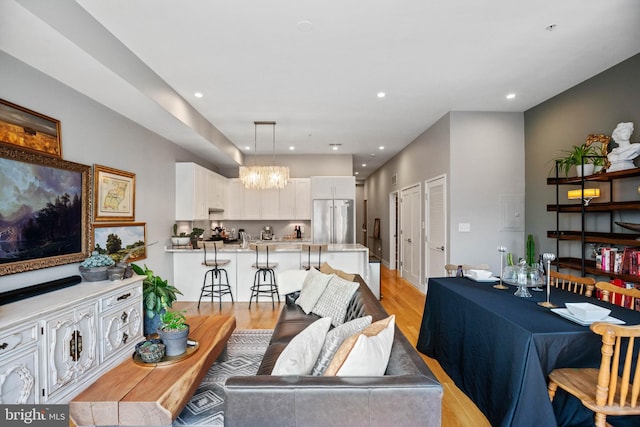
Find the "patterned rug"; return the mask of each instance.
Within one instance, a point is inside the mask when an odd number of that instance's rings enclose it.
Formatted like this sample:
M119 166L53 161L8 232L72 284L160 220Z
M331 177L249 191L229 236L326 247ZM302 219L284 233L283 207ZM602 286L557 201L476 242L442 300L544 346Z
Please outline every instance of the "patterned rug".
M272 334L274 330L257 330L237 330L231 335L227 345L227 361L216 361L211 367L191 399L172 425L177 426L224 426L224 383L229 376L236 376L255 375L258 369Z

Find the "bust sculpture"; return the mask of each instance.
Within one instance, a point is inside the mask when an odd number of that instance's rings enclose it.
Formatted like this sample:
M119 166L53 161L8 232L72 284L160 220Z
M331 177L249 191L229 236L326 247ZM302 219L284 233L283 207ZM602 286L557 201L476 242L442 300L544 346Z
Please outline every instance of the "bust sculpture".
M633 132L634 127L632 122L623 122L618 124L612 133L612 139L618 146L611 151L607 156L611 164L611 165L607 170L607 172L611 172L635 168L633 160L640 155L640 143L630 143L630 138Z

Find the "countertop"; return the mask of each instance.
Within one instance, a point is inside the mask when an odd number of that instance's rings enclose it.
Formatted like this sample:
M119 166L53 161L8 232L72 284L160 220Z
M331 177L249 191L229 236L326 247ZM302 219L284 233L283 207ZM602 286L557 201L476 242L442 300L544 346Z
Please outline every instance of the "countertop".
M312 243L310 242L285 241L267 241L253 242L251 243L264 244L276 244L276 252L300 252L302 249L302 245ZM329 244L327 248L327 252L363 251L369 250L367 247L357 243L355 244ZM244 252L249 253L254 251L248 248L243 248L238 244L225 244L223 248L218 252L232 252L239 253ZM170 246L165 246L165 251L173 253L188 253L190 252L201 253L204 249L193 249L189 247L179 247L175 248Z

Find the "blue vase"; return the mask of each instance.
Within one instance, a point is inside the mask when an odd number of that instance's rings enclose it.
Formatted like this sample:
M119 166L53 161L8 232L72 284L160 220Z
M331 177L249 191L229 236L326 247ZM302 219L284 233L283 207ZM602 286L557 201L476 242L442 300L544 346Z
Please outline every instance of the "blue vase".
M144 336L150 336L156 334L159 327L160 327L161 321L160 316L165 312L164 308L160 313L156 313L154 317L150 319L145 313L144 320Z

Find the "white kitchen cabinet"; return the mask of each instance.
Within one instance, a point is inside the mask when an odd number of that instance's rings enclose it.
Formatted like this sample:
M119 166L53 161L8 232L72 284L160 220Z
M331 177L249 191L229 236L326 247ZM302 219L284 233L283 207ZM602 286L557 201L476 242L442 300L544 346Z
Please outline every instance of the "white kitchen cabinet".
M176 220L208 220L209 216L210 210L223 210L225 202L225 178L199 165L189 162L180 162L176 164L176 197L175 214Z
M227 197L226 208L224 214L224 219L235 220L242 219L244 208L244 193L245 189L243 183L238 179L229 179L227 182Z
M228 185L227 208L224 215L225 219L234 220L272 220L287 219L280 216L279 203L279 189L273 189L258 190L252 189L246 189L239 179L229 179Z
M2 404L36 404L37 392L40 388L38 367L39 353L37 320L25 324L0 333L0 395Z
M355 176L316 176L310 178L311 186L311 199L350 199L355 200Z
M307 220L311 218L310 180L307 178L298 178L296 179L290 179L286 187L280 190L279 199L280 204L279 209L280 218L303 220Z
M2 306L2 315L0 319L0 403L66 403L116 364L130 357L136 342L142 340L142 276L135 276L121 281L85 282L66 288Z

